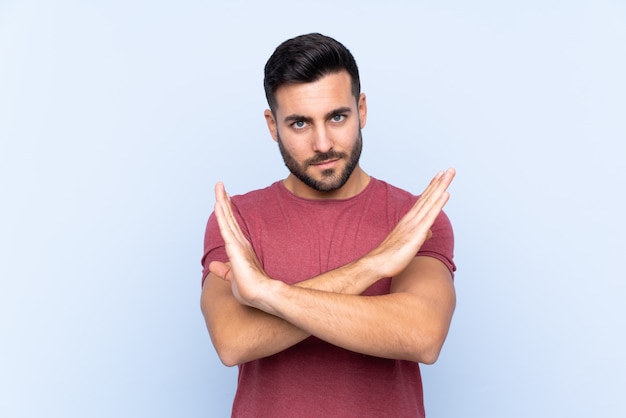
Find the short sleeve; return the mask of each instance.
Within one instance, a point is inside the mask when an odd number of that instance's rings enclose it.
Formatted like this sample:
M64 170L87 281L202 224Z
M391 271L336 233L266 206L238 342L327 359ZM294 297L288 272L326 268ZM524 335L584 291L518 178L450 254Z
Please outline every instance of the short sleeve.
M442 211L437 218L431 228L432 233L432 237L423 244L417 255L420 256L428 256L436 258L445 264L448 268L453 276L456 270L456 266L453 260L454 254L454 235L451 223L447 215Z

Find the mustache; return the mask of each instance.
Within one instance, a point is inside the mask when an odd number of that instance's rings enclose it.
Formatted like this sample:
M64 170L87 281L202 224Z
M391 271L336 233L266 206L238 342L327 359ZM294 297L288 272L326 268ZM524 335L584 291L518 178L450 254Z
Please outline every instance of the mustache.
M335 159L345 158L348 156L344 153L333 151L328 151L330 152L316 154L315 156L305 161L307 165L317 164L328 160Z

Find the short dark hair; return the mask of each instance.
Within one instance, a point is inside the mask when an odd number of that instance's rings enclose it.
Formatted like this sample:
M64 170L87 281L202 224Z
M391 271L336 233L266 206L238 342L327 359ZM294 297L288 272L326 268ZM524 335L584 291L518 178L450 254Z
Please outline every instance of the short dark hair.
M289 39L278 46L265 65L264 76L264 85L266 97L271 110L275 111L276 105L275 94L279 87L286 84L296 84L314 82L326 75L346 70L351 77L352 89L353 96L358 99L360 92L360 82L358 68L354 57L344 45L332 38L318 33L312 33Z

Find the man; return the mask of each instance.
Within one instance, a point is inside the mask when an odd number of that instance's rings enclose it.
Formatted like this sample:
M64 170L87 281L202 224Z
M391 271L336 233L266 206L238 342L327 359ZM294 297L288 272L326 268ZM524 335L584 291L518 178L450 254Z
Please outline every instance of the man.
M455 306L453 248L453 234L448 218L441 210L448 198L447 188L455 174L453 169L437 174L419 198L370 176L358 165L362 144L361 129L366 125L367 107L365 95L361 93L357 66L350 52L336 40L316 33L290 39L279 46L266 64L264 85L270 109L264 112L267 125L291 174L266 188L230 198L221 182L215 186L216 204L206 229L201 306L211 339L224 365L239 365L238 387L233 406L233 416L256 417L338 417L425 416L418 362L433 363L437 358L448 331Z

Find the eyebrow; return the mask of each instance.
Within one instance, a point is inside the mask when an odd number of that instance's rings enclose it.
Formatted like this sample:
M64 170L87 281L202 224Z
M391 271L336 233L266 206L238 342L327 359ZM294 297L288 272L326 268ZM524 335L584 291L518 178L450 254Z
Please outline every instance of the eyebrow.
M287 123L299 121L303 121L309 123L311 123L313 119L310 117L305 116L296 114L292 114L284 117L284 122ZM341 108L334 109L326 113L325 118L326 120L330 119L334 116L340 114L348 114L352 112L352 109L349 107L339 107Z

